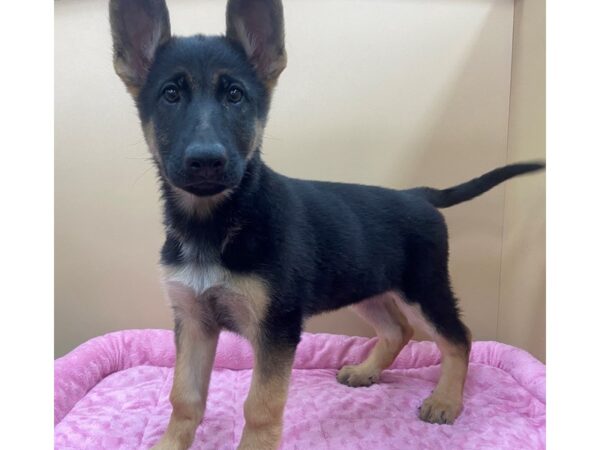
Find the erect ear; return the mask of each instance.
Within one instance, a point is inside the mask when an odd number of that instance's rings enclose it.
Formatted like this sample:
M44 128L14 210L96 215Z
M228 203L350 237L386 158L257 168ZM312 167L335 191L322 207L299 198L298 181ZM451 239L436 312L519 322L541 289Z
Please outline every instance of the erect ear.
M284 29L283 8L281 0L228 0L226 13L227 27L226 36L240 44L243 48L249 60L254 66L259 76L268 86L273 86L286 65L287 61L284 38Z
M113 41L113 61L116 72L123 81L131 94L135 97L144 83L149 69L154 59L155 53L158 47L170 38L170 29L169 14L164 0L110 0L109 8L111 29Z

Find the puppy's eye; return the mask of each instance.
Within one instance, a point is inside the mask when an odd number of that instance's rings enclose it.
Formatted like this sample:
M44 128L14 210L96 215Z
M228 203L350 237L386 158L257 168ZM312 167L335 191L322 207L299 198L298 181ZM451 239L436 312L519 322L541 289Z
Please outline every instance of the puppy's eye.
M179 88L177 85L173 84L168 84L163 90L163 94L162 94L166 101L170 103L175 103L179 101L180 99L180 93Z
M227 92L227 98L229 102L234 103L239 103L242 99L244 95L243 91L238 86L234 85L230 86Z

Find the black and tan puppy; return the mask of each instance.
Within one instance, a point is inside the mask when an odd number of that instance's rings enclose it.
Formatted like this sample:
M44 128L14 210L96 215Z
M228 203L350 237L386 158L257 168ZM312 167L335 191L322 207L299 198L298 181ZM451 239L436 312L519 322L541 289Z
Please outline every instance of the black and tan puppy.
M460 412L470 346L470 333L461 321L449 282L447 229L439 209L471 199L510 177L542 168L541 164L519 164L497 169L477 179L447 190L420 188L402 191L357 185L298 180L274 172L261 161L261 140L274 87L286 63L282 4L280 0L230 0L227 5L225 36L172 37L165 0L110 0L115 69L136 102L147 142L157 167L163 192L166 240L161 253L165 287L174 312L177 352L174 383L170 397L174 409L165 434L155 449L188 449L203 417L218 334L223 327L247 337L255 350L255 366L250 390L244 409L246 422L239 449L275 449L280 441L283 415L292 363L305 318L312 315L350 305L374 327L380 339L364 363L345 367L338 374L339 381L350 386L367 386L377 381L382 370L388 367L413 334L413 325L421 325L431 334L443 355L441 379L420 410L421 420L437 423L452 423Z

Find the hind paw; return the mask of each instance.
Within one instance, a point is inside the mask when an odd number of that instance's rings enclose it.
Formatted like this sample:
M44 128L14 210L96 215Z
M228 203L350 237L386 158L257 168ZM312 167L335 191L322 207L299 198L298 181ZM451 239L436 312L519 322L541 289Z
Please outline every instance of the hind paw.
M452 424L461 412L462 406L462 401L450 400L439 395L433 394L425 400L420 408L419 415L420 419L426 422L437 424Z
M352 387L365 387L370 386L378 381L379 377L379 373L375 373L371 370L367 370L359 365L346 365L337 374L336 378L339 383Z

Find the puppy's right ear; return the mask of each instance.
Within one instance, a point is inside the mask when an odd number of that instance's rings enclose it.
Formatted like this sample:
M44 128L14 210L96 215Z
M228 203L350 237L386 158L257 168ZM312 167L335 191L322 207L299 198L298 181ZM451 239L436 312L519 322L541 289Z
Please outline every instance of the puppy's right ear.
M171 35L170 28L169 14L164 0L110 0L109 10L111 30L113 41L113 61L116 72L125 84L129 92L136 98L144 83L158 47L168 41Z

